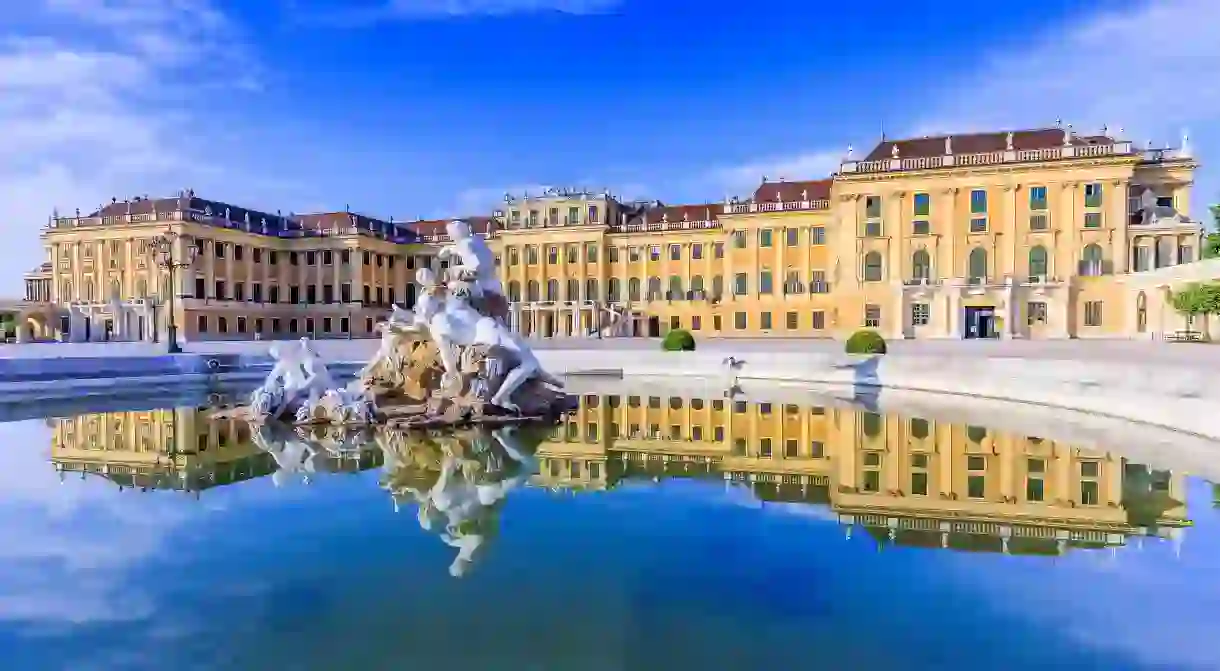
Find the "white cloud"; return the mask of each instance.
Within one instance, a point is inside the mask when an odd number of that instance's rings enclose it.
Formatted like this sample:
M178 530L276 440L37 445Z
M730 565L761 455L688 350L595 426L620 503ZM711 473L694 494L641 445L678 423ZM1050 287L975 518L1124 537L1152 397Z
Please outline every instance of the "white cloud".
M1213 32L1220 19L1220 4L1212 0L1149 0L1133 10L1107 12L1057 27L1016 49L985 55L976 69L950 81L945 92L931 92L926 99L937 101L926 116L903 119L901 135L913 136L938 133L1050 126L1057 117L1083 131L1124 128L1128 138L1141 144L1149 138L1161 146L1178 143L1182 129L1192 128L1192 146L1204 162L1220 154L1220 89L1214 85L1215 72L1220 69L1220 45ZM713 170L704 177L704 189L711 194L731 188L747 176L756 182L762 174L792 179L815 178L834 168L851 138L845 138L842 147L820 148L747 166ZM1194 216L1204 214L1202 203L1220 201L1220 176L1205 163L1196 180ZM795 174L794 167L810 166L808 173Z
M197 112L199 98L237 88L246 92L256 87L257 73L243 48L239 30L206 0L41 0L16 12L8 34L0 37L0 181L0 233L10 233L0 277L6 295L21 293L20 276L44 257L35 233L57 206L65 216L79 206L83 211L115 197L149 193L171 193L186 186L244 185L248 195L262 183L241 175L227 175L198 156L224 154L226 136ZM241 166L229 164L223 170L240 173Z
M307 23L321 23L349 28L372 25L388 21L440 20L471 16L504 16L548 12L575 15L603 14L615 10L623 0L381 0L374 2L319 3L312 0L285 0L285 9L294 20Z

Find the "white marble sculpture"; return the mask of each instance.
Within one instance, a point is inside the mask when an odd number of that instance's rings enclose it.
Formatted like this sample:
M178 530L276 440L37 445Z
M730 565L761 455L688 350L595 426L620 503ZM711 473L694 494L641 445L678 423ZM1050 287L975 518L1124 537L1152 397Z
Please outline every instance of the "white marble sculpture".
M471 298L477 301L492 295L504 297L502 284L498 277L494 255L482 237L473 235L469 227L464 221L455 220L446 225L446 231L452 241L450 245L442 247L438 254L439 259L457 263L455 279L471 284Z
M262 385L251 394L250 401L251 410L256 416L266 418L278 418L290 413L295 414L300 407L310 401L319 398L336 386L325 366L309 346L306 338L297 343L274 344L268 351L275 364Z
M491 404L512 411L519 411L518 405L513 402L513 394L530 378L539 378L551 386L562 387L563 382L543 371L530 347L501 321L481 314L472 306L464 290L467 283L460 280L451 285L442 298L437 288L437 278L428 268L417 271L417 281L424 289L424 295L417 304L415 317L418 324L426 324L429 334L437 346L447 379L458 375L460 370L460 347L483 346L500 353L503 358L499 363L505 372L503 381L489 400Z

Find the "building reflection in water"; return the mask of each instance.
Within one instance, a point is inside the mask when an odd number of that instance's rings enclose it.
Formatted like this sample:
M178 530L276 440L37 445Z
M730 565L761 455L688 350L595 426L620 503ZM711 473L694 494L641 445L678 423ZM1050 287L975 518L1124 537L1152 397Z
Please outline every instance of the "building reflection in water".
M199 491L268 475L277 483L382 467L381 485L390 495L396 510L413 505L420 525L457 550L450 573L463 576L496 536L502 501L525 483L572 491L608 490L633 479L708 478L760 501L820 507L840 522L846 535L865 532L879 543L979 551L1056 555L1070 548L1111 548L1146 537L1166 538L1179 545L1189 521L1184 500L1184 475L1137 464L1097 446L1075 446L1037 437L997 433L986 428L836 407L812 407L702 398L588 395L558 427L446 432L304 431L209 418L210 410L197 408L96 414L52 421L52 462L61 474L101 475L124 489Z

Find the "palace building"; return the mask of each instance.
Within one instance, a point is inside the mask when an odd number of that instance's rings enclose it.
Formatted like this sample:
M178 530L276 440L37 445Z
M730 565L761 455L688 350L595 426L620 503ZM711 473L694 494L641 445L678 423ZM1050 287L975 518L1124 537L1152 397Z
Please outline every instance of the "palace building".
M845 337L859 328L876 329L888 338L1025 338L1156 337L1183 324L1168 304L1168 291L1190 278L1220 274L1208 265L1186 273L1165 270L1199 260L1204 227L1187 217L1195 162L1185 137L1180 148L1142 148L1105 132L1090 136L1061 128L882 141L862 158L849 152L834 176L802 181L764 178L752 195L711 203L623 202L607 192L553 189L541 194L510 197L491 216L466 218L496 253L516 330L534 337L659 336L676 327L709 336ZM437 265L434 252L446 241L443 221L398 221L345 212L300 215L259 212L185 193L172 198L115 200L86 215L52 218L43 234L47 261L28 276L22 318L36 337L79 340L164 339L171 293L178 330L186 339L369 337L391 303L414 304L414 268ZM167 235L174 240L172 260L157 253L156 238Z
M533 483L559 490L605 490L631 479L708 478L721 481L746 504L760 501L795 505L812 515L819 512L847 528L862 527L881 542L974 550L1058 555L1069 547L1110 547L1125 544L1129 537L1162 537L1181 543L1187 519L1184 475L1150 469L1099 447L1074 446L1035 436L1014 435L972 426L837 407L788 405L680 396L585 395L578 408L537 451L541 470Z

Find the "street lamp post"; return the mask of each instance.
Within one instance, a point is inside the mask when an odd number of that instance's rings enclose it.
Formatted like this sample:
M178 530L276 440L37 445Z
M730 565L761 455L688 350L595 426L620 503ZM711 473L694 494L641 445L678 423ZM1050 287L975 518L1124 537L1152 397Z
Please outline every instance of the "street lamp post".
M171 354L180 353L182 350L178 342L175 309L175 299L177 292L176 274L179 269L186 269L192 266L198 251L197 247L191 246L187 248L186 259L176 259L174 250L178 241L183 237L179 234L171 231L159 236L153 240L152 250L156 256L156 262L159 267L167 269L169 280L167 303L167 352Z

